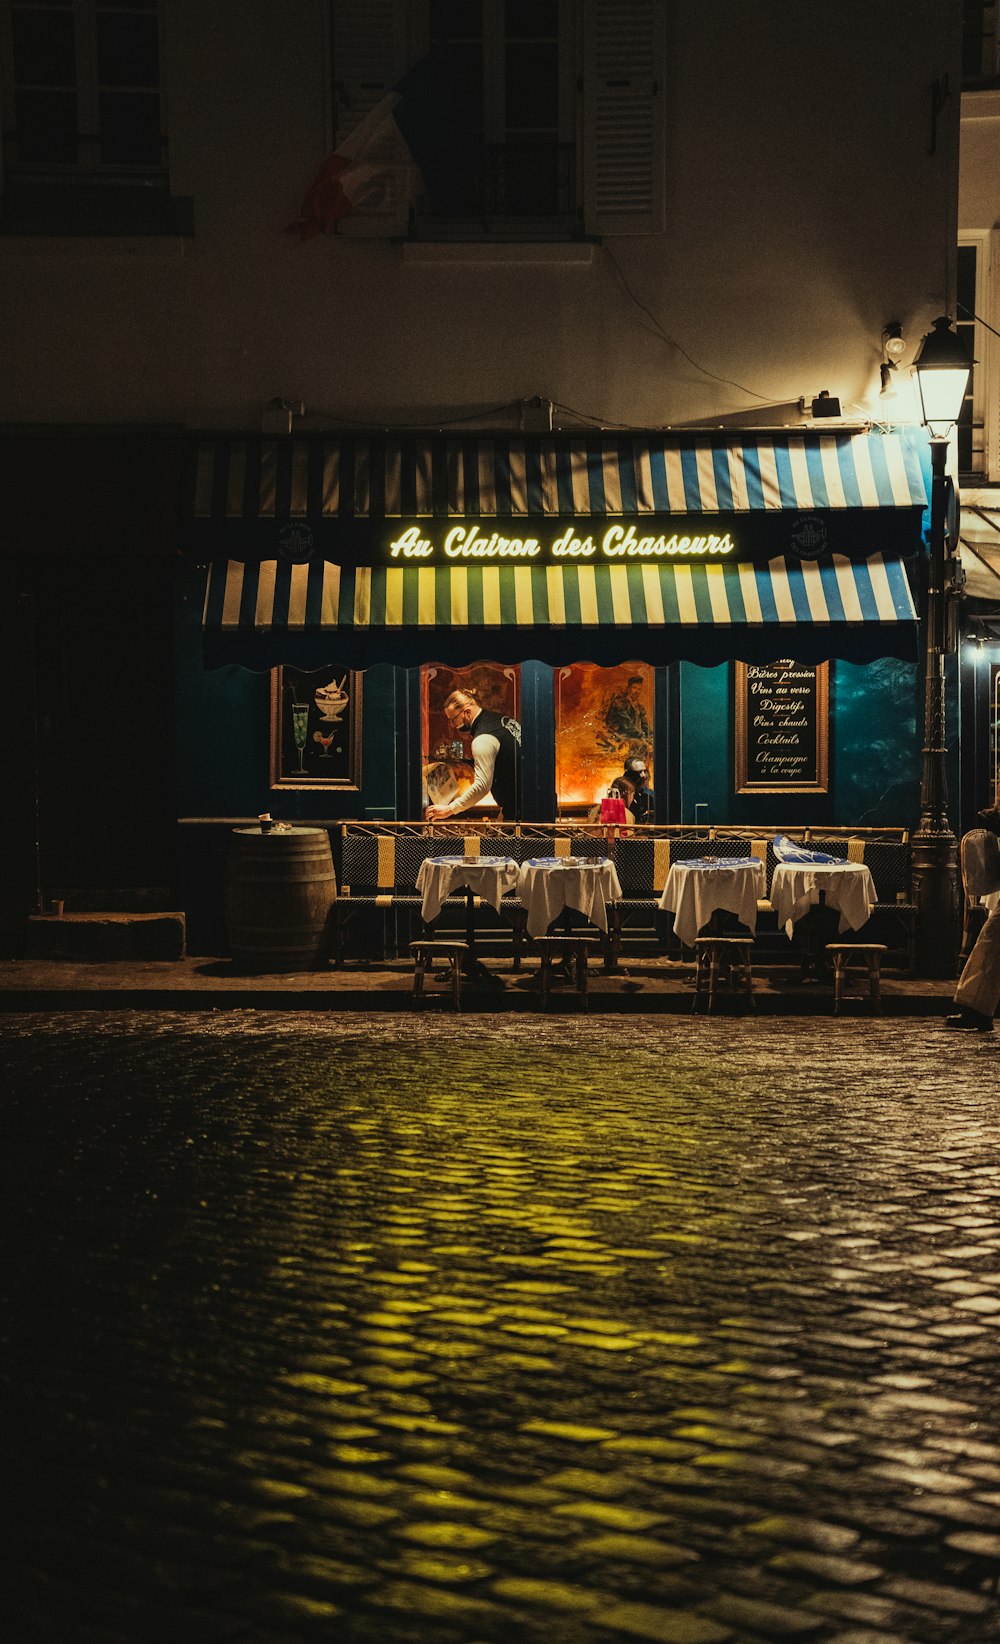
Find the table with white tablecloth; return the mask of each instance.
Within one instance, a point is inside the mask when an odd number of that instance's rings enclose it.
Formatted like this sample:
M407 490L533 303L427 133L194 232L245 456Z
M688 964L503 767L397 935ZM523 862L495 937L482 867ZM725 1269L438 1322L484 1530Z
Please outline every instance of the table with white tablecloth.
M756 929L758 900L766 894L766 875L764 862L753 856L745 858L703 859L675 863L669 870L658 905L661 910L674 914L674 933L685 946L692 947L699 932L710 920L716 911L732 912L753 933Z
M527 911L526 929L529 935L543 935L553 921L567 908L580 912L603 932L608 932L608 907L623 896L615 866L608 860L565 857L533 859L523 865L518 876L517 888L520 899Z
M519 865L514 859L495 857L438 857L424 859L416 875L416 888L423 898L421 912L425 924L432 924L438 917L447 897L461 888L487 902L499 913L503 896L514 889L518 881Z
M839 933L859 928L867 922L877 902L876 890L870 870L865 864L843 861L823 862L779 862L772 875L770 899L780 925L791 940L795 923L822 899L827 907L839 912Z

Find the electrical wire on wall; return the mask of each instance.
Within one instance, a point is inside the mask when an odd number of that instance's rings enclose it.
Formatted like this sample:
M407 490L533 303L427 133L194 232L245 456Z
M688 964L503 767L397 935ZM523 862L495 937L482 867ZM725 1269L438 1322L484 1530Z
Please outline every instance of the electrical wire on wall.
M741 383L712 371L695 359L665 328L649 308L632 290L613 252L605 245L604 250L615 271L624 292L637 309L646 316L651 323L645 328L680 354L700 373L712 380L731 387L765 404L774 404L799 399L799 394L775 395L763 395Z

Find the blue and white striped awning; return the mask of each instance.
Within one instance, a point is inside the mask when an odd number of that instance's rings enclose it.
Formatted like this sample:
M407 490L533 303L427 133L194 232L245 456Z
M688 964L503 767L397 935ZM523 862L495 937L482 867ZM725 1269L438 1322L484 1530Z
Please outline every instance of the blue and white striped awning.
M806 661L841 655L863 660L875 655L914 655L916 613L905 568L899 560L876 555L856 562L835 554L825 564L778 557L765 564L363 567L347 569L321 561L296 566L282 561L217 563L210 569L203 616L212 661L243 660L262 667L293 660L290 645L301 666L335 663L358 668L383 660L409 665L430 660L462 663L486 657L502 661L533 657L556 664L577 660L666 662L681 658L705 662L791 655ZM246 640L256 639L255 661L248 657Z
M650 515L775 515L783 512L839 514L908 511L918 517L927 502L922 463L926 440L921 429L902 429L890 432L761 434L739 439L716 434L483 436L310 436L270 439L247 435L198 437L191 452L187 522L189 546L198 559L280 557L283 531L309 526L314 556L338 557L338 545L365 543L362 525L399 518L575 518L599 520ZM890 546L873 541L872 552Z
M767 436L736 443L621 436L503 438L497 437L373 438L204 439L197 444L193 517L251 518L493 516L590 516L926 505L917 441L904 429L893 433Z

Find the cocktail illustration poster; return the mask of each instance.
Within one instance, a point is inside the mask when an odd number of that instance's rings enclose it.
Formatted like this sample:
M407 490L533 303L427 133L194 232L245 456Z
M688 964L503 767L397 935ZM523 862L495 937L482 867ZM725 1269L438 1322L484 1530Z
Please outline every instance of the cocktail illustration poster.
M361 674L343 668L304 672L290 668L280 668L272 671L271 710L272 787L359 787Z

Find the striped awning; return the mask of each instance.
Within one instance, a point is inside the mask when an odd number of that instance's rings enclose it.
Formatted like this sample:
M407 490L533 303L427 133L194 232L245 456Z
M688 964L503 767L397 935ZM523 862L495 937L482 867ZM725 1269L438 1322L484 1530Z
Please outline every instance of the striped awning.
M547 662L644 660L658 665L678 658L706 662L791 655L803 661L843 655L859 661L878 655L914 656L916 613L905 567L898 559L876 555L857 562L835 554L823 563L778 557L765 564L364 567L347 569L321 561L296 566L282 561L215 563L209 573L203 614L209 661L268 667L283 663L361 667L385 661L407 666L431 660L461 664L484 658L502 661L536 658Z
M376 523L396 519L607 519L695 515L738 516L751 526L781 527L781 515L822 512L832 524L832 551L911 552L919 545L919 517L927 502L923 468L927 439L919 428L894 431L764 434L741 438L721 433L549 435L311 435L269 439L256 435L207 435L193 440L189 467L187 533L189 549L202 563L214 558L324 557L364 564ZM843 543L845 517L851 515L851 538ZM770 552L788 548L787 534Z

